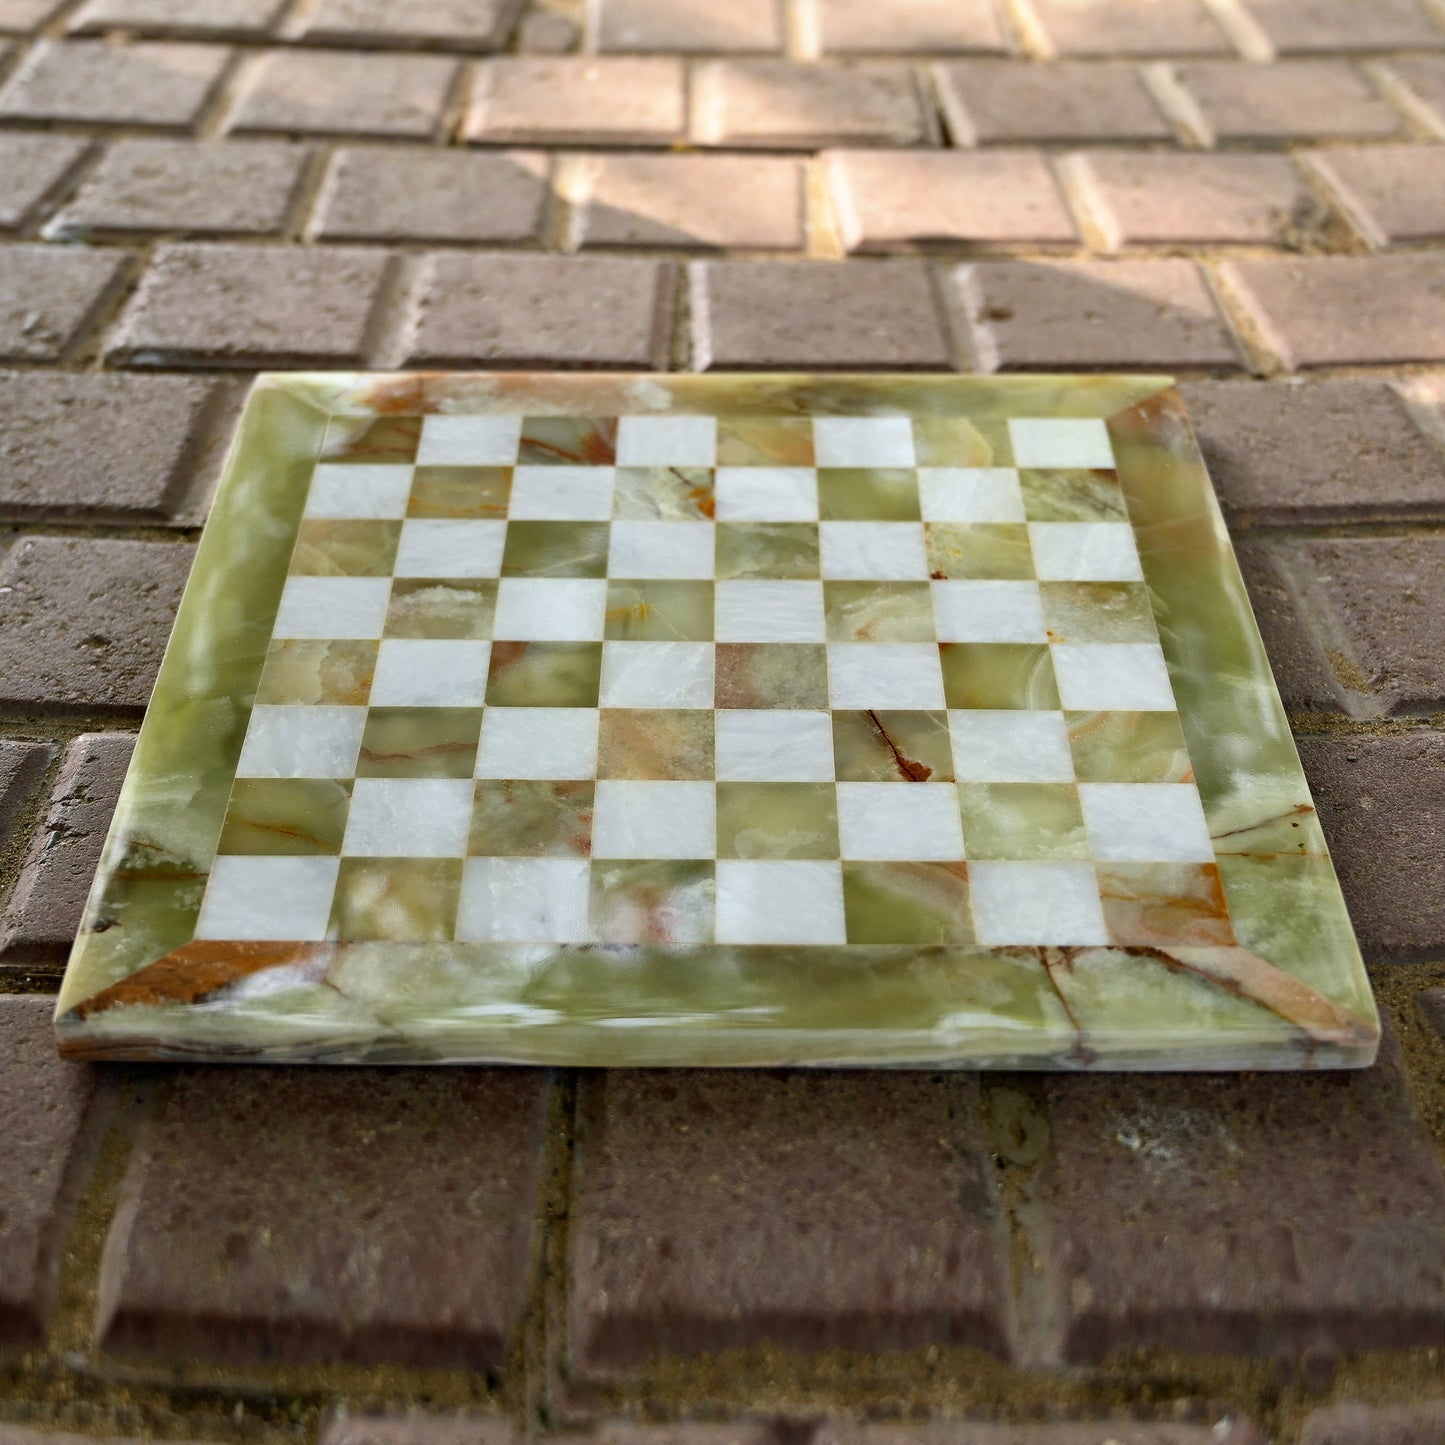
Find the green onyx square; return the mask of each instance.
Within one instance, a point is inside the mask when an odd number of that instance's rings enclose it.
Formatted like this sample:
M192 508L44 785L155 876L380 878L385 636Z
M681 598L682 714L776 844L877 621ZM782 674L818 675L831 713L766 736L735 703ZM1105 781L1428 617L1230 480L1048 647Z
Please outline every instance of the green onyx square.
M1091 856L1077 788L1074 784L1040 783L963 783L958 787L966 853L971 860L1084 860Z
M947 715L943 712L869 710L865 711L835 711L832 715L834 750L834 775L838 781L861 782L948 782L955 779Z
M967 865L962 862L844 862L842 868L847 943L878 945L903 944L924 946L969 945L975 942L970 905Z
M717 422L717 466L812 467L815 457L812 420L806 417L721 417Z
M824 520L918 521L921 515L916 472L909 468L824 468L818 470L819 516Z
M711 942L714 934L715 870L712 860L594 860L590 872L589 923L592 932L601 942L617 944L694 944Z
M1192 783L1194 776L1180 720L1176 712L1152 712L1068 712L1065 718L1076 776L1083 783Z
M420 416L361 416L334 416L328 421L319 460L326 463L405 465L415 461L424 419Z
M715 651L715 706L720 709L825 709L829 706L825 646L820 644L717 644Z
M940 648L946 705L951 709L1007 709L1056 710L1060 704L1048 645L1022 644L943 644Z
M928 523L925 528L927 560L930 576L935 580L1030 580L1035 576L1027 525L1012 523Z
M475 770L475 760L483 710L464 708L372 708L368 715L355 774L359 777L436 778L470 778Z
M837 859L840 853L835 788L831 783L718 783L717 788L717 857L733 859Z
M255 702L267 705L307 704L363 706L368 700L376 666L379 646L375 640L328 640L290 639L272 642L262 671Z
M514 521L508 523L502 566L502 576L575 577L605 577L609 537L609 524L571 521Z
M393 569L401 532L401 522L381 520L351 520L305 519L300 526L290 568L291 576L390 576Z
M616 460L617 419L561 416L525 417L521 428L518 464L530 465L611 466Z
M1157 641L1157 632L1147 585L1140 583L1110 582L1041 582L1040 589L1045 624L1051 641L1063 643L1107 643L1152 642Z
M416 468L407 508L407 517L422 519L444 519L449 518L491 520L505 520L509 505L513 470L502 467L425 466Z
M716 526L716 576L719 580L756 579L774 580L817 579L820 575L818 527L811 523L723 523Z
M339 941L438 942L452 939L460 900L462 860L450 858L375 858L347 857L341 861L328 932Z
M349 780L317 779L247 779L238 779L234 785L218 848L220 854L314 856L339 856L352 792Z
M591 781L480 780L476 786L468 849L470 855L503 856L564 856L585 857L590 855L595 786Z
M613 517L626 520L711 521L714 515L714 472L709 468L671 467L630 467L616 469Z
M913 425L916 461L919 467L1006 468L1013 466L1013 454L1006 419L931 415L915 417Z
M936 636L930 588L927 582L888 581L884 582L830 581L824 584L827 636L830 641L887 642L933 642Z
M487 704L504 707L596 707L599 699L602 643L518 642L497 642L492 647L486 697Z
M714 584L704 581L614 581L608 585L605 633L606 640L691 641L710 641L714 637Z
M394 579L383 636L390 638L479 640L491 637L497 597L497 582L492 579Z
M703 709L602 709L599 720L597 777L608 779L688 781L710 781L715 775L715 739L714 712Z
M1114 471L1074 469L1021 469L1018 473L1026 516L1029 521L1119 522L1128 520L1123 494Z

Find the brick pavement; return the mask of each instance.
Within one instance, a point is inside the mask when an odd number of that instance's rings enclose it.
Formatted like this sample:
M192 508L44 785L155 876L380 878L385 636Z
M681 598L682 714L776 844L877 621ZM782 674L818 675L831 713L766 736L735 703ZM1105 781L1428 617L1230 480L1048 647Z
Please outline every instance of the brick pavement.
M87 0L0 0L0 1059L0 1445L91 1439L433 1445L593 1436L610 1445L1439 1445L1445 1430L1445 336L1445 4L1440 0L91 0ZM1173 369L1182 377L1391 1029L1382 1065L1355 1077L1033 1079L1007 1076L165 1071L62 1065L48 1046L49 1003L247 376L263 366Z

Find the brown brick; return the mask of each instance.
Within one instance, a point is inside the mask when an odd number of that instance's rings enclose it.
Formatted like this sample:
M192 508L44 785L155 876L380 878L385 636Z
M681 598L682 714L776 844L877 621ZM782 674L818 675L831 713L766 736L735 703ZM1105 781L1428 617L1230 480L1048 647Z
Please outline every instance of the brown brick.
M574 1177L571 1322L573 1366L589 1374L627 1373L658 1355L683 1356L772 1342L789 1349L879 1351L950 1342L999 1351L1003 1345L1004 1247L978 1120L976 1085L961 1075L713 1071L615 1071L585 1081Z
M141 1441L134 1438L86 1436L48 1430L33 1430L21 1427L0 1424L0 1445L141 1445ZM177 1445L197 1445L197 1442L177 1442Z
M851 252L890 251L938 243L987 247L995 244L1072 245L1079 239L1049 162L1038 152L1012 149L994 152L922 151L912 152L838 151L827 154L825 164L845 249Z
M48 815L33 841L0 926L0 955L5 963L63 963L76 934L134 744L130 734L85 734L70 744L53 792Z
M1280 54L1344 51L1384 51L1445 45L1445 31L1430 22L1417 0L1372 0L1363 5L1357 0L1245 0L1246 9Z
M83 1180L100 1112L96 1106L97 1070L58 1059L52 1026L53 1000L40 997L0 997L0 1054L6 1061L0 1073L0 1138L5 1139L5 1168L0 1171L0 1292L0 1344L36 1344L42 1339L57 1293L61 1250Z
M1197 105L1208 142L1286 143L1319 138L1377 137L1395 135L1402 129L1402 118L1371 87L1357 70L1345 62L1300 60L1264 65L1241 61L1205 61L1177 67L1177 79Z
M741 261L697 262L691 268L694 367L701 371L736 368L935 369L950 365L948 343L936 308L927 268L920 262L902 260L815 264Z
M521 0L409 0L403 5L391 0L321 0L317 8L306 18L304 33L308 40L347 45L384 46L420 45L475 52L493 51L505 46L521 6Z
M191 547L163 543L41 537L16 540L0 567L0 703L28 710L47 711L77 707L90 711L137 712L145 707L194 553Z
M52 745L11 739L0 739L0 846L8 850L16 837L41 775L53 759L57 750Z
M67 26L71 34L92 34L121 30L151 35L207 39L255 38L269 33L288 6L288 0L88 0Z
M0 229L19 229L41 210L89 150L89 143L81 139L56 135L17 133L0 134Z
M578 48L581 31L577 22L567 13L539 8L526 11L517 29L517 49L521 54L550 55L568 54Z
M1173 130L1160 113L1134 66L1123 63L1058 62L1047 66L1029 62L963 61L936 67L935 72L942 108L956 145L1038 142L1070 142L1172 140Z
M1407 961L1438 957L1445 946L1445 732L1414 731L1384 735L1304 736L1298 745L1361 946L1368 960Z
M526 57L495 59L480 67L464 127L465 137L475 142L580 145L669 145L680 138L686 123L683 66L673 58L587 57Z
M520 1436L512 1422L506 1418L475 1415L423 1415L415 1413L386 1416L353 1414L337 1411L324 1421L317 1445L520 1445Z
M571 172L576 188L573 242L583 246L687 247L694 249L740 249L801 250L805 244L803 166L797 159L751 156L617 154L575 159Z
M1340 711L1340 694L1317 643L1306 631L1300 617L1300 605L1290 581L1282 569L1275 546L1257 541L1236 542L1235 549L1279 693L1286 708L1295 713L1334 713Z
M68 204L45 229L48 236L65 239L161 232L199 235L277 234L283 227L294 202L309 151L305 148L267 142L200 143L157 139L117 140Z
M923 104L917 80L910 67L886 62L797 64L785 61L716 61L699 66L693 73L691 133L696 144L777 149L809 149L830 145L913 145L934 140L932 118Z
M601 51L668 53L741 53L778 52L782 47L782 22L779 0L730 0L721 6L712 0L600 0L596 7L596 46Z
M1221 276L1252 315L1269 345L1289 367L1298 369L1316 366L1445 360L1445 255L1432 252L1382 256L1277 258L1225 263Z
M1410 55L1390 59L1389 68L1409 89L1421 104L1424 116L1436 134L1445 135L1445 57L1434 55Z
M1073 167L1109 250L1134 245L1280 244L1289 242L1318 209L1296 168L1283 156L1230 154L1208 155L1098 150L1077 157Z
M177 364L231 366L361 364L366 357L369 324L388 263L385 252L352 248L308 248L178 244L159 247L140 287L122 317L106 354L111 361L140 365Z
M446 366L541 365L654 368L665 364L670 333L673 269L669 263L636 258L582 258L553 256L444 253L426 259L405 343L405 364Z
M1417 994L1415 1001L1418 1012L1425 1021L1441 1038L1445 1040L1445 988L1431 988Z
M973 349L979 368L1053 370L1072 367L1153 368L1238 366L1237 348L1196 265L1183 259L1108 262L998 262L960 267L956 282L973 336Z
M1215 53L1233 54L1233 48L1201 0L1152 0L1145 6L1133 0L1025 0L1052 54L1075 57L1160 56Z
M76 342L120 280L126 258L118 254L36 245L13 245L6 248L0 272L0 361L56 361Z
M1401 1405L1373 1407L1360 1403L1337 1404L1316 1411L1307 1418L1300 1439L1302 1445L1437 1445L1445 1436L1445 1400L1436 1399Z
M126 1187L132 1202L106 1241L97 1329L102 1346L119 1351L274 1361L336 1360L496 1370L525 1305L545 1109L546 1074L533 1070L192 1069L179 1072L164 1111L144 1139Z
M29 33L46 22L60 10L66 0L0 0L0 32Z
M476 242L523 243L538 238L548 198L548 158L537 152L462 153L457 151L376 146L343 148L336 153L321 195L311 233L322 240L415 241L443 244Z
M0 94L0 119L144 127L157 130L188 131L196 127L216 91L231 53L217 46L152 42L116 46L99 41L60 42L47 40L38 43Z
M200 379L28 371L0 373L0 520L196 524L203 518L204 500L193 483L198 478L209 480L202 453L218 405L215 385Z
M954 1421L908 1425L877 1424L843 1429L826 1422L816 1438L816 1445L1269 1445L1264 1436L1253 1423L1228 1413L1202 1424L1152 1423L1133 1418L1111 1418L1090 1422L1016 1425Z
M823 50L828 53L947 52L1004 53L1011 47L990 0L898 0L885 6L870 0L818 0L818 20Z
M296 49L265 54L249 77L249 86L228 125L233 132L261 134L312 134L430 139L437 134L457 72L457 62L441 56L362 54L339 50Z
M1445 455L1416 427L1398 392L1382 381L1190 383L1182 391L1222 505L1233 524L1321 522L1445 515Z
M1370 244L1379 248L1397 243L1445 238L1445 145L1336 147L1309 153L1310 164L1337 196L1354 225Z

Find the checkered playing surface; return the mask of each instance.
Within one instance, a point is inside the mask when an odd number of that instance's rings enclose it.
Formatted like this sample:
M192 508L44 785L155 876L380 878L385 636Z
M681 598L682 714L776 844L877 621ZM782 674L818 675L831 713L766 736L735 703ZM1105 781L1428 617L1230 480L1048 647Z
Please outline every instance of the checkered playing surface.
M1104 422L1047 419L1000 422L993 469L949 464L956 419L436 416L366 421L386 444L339 429L316 469L197 932L200 938L585 943L1120 945L1156 942L1160 917L1187 918L1193 943L1231 943L1232 934Z

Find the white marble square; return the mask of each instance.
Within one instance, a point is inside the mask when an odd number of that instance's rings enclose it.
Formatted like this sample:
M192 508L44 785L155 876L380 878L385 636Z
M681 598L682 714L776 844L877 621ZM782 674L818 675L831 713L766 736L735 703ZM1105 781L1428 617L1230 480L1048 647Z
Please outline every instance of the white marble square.
M601 641L605 628L607 584L604 579L582 578L505 578L499 583L493 635L496 640L538 641Z
M1047 522L1030 524L1029 530L1037 577L1041 580L1072 581L1137 581L1142 579L1142 571L1132 528L1126 523L1093 523Z
M1089 864L1061 862L982 861L968 864L970 892L977 942L986 946L1089 946L1106 944L1109 940L1103 917L1094 870Z
M933 581L932 588L936 636L940 642L994 642L1023 643L1044 642L1047 637L1042 610L1041 595L1037 583L1029 581Z
M354 775L367 713L364 707L321 705L259 705L253 708L236 773L238 777L269 778L345 778Z
M1081 784L1079 791L1093 856L1102 862L1214 862L1215 854L1198 793L1194 784Z
M521 415L429 415L424 419L417 457L417 465L510 466L515 464L519 453L522 419Z
M965 857L959 800L956 787L950 783L841 782L837 784L838 823L842 858L861 860L956 860Z
M789 580L726 580L717 583L715 589L715 637L718 642L823 642L826 636L823 586L821 581Z
M518 520L609 520L612 514L616 468L604 466L527 466L515 467L510 497L508 518Z
M720 709L715 718L716 775L719 781L734 782L832 781L834 777L834 751L831 715L823 711Z
M816 417L813 424L816 463L819 467L838 468L908 468L914 466L916 460L911 418L903 416L850 418L834 417Z
M809 468L765 467L724 467L717 470L715 480L715 515L718 522L752 522L771 523L816 521L820 515L816 469Z
M198 939L245 941L320 941L326 938L340 860L334 857L222 855L214 859L194 935Z
M1035 712L1019 710L955 710L948 713L955 775L960 782L1072 782L1075 776L1066 725L1062 712Z
M383 631L392 582L387 578L293 576L286 580L273 632L276 639L316 639L347 640L379 638Z
M716 906L715 937L719 943L739 945L807 944L830 945L846 943L841 864L829 861L773 860L719 860L716 865Z
M480 707L485 696L491 647L487 641L412 639L384 639L381 644L370 697L372 707Z
M506 535L506 522L490 520L439 518L435 519L409 519L403 525L394 571L397 577L458 578L496 577L500 573Z
M715 572L715 527L709 522L642 521L618 520L611 524L608 572L610 577L625 579L712 579Z
M611 641L604 643L599 705L606 708L712 708L714 704L714 647L712 643L664 641Z
M948 522L1022 523L1026 517L1017 471L1013 469L919 468L918 476L921 515L924 521Z
M470 779L426 778L359 778L355 781L342 851L347 856L397 857L443 857L464 856L467 850L474 789Z
M321 464L315 469L305 508L306 518L329 519L400 519L405 516L413 480L413 468L407 465Z
M619 420L616 458L618 466L648 466L713 467L716 463L717 418L705 416L628 416Z
M477 857L465 860L455 936L464 942L580 943L588 940L589 863L586 859L566 858Z
M1174 711L1176 706L1162 649L1155 643L1057 644L1052 649L1054 669L1063 709L1084 711Z
M945 705L939 650L935 644L829 643L827 653L830 705L836 709L942 709Z
M824 521L819 526L821 575L828 580L921 580L928 575L922 523L869 521Z
M1102 419L1042 419L1010 419L1009 426L1015 463L1018 468L1071 469L1114 469L1115 459L1106 424Z
M597 766L599 717L596 710L588 708L519 707L489 707L484 711L476 767L477 777L501 779L577 780L594 778Z
M591 854L598 858L677 859L712 859L716 850L715 786L710 782L600 780L596 785Z

